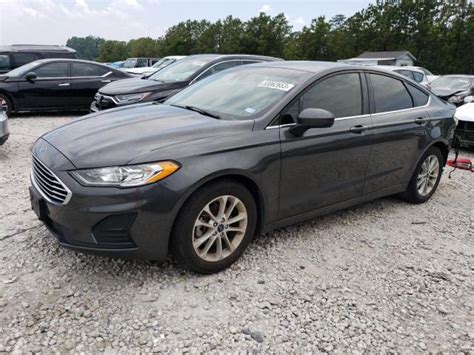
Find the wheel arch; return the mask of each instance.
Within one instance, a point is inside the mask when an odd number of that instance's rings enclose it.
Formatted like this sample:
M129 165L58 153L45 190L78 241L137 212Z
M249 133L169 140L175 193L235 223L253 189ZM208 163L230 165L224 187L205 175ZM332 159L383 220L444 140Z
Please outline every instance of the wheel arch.
M186 193L180 201L175 214L171 230L173 229L177 219L183 207L190 197L199 189L207 185L222 181L234 181L239 183L248 189L254 198L257 209L257 225L256 229L257 233L261 232L265 223L265 200L261 189L256 181L243 171L235 171L224 171L212 174L202 179L191 187Z

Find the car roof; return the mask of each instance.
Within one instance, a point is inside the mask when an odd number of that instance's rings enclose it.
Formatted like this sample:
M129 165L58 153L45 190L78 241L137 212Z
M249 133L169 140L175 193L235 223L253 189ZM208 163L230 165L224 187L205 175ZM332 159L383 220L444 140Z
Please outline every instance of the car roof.
M38 64L57 62L67 62L86 63L98 65L107 66L103 63L96 62L94 61L82 60L78 59L62 58L51 58L47 59L40 59L33 62L36 63L40 63Z
M63 52L76 53L75 50L69 47L57 45L45 45L23 44L14 44L10 45L0 46L0 52L32 52L30 51L39 52Z
M444 75L440 76L440 78L443 77L450 77L455 78L453 77L459 78L474 79L474 75L457 74L452 74L448 75Z
M401 70L409 70L418 72L424 74L424 72L416 67L412 66L398 66L382 65L379 65L375 66L369 66L372 67L385 69L390 71Z
M238 59L250 59L270 61L282 61L282 59L280 58L260 55L240 54L197 54L193 55L187 56L187 58L198 58L207 59L211 61L215 60Z
M336 62L320 61L276 61L272 62L268 62L264 63L254 64L252 65L259 66L272 67L286 69L290 69L304 71L312 73L318 73L326 70L335 69L363 69L368 68L363 66L346 64Z

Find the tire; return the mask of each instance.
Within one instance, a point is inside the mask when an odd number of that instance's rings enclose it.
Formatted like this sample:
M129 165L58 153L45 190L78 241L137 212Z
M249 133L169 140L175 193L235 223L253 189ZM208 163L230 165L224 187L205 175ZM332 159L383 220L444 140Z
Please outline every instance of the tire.
M400 196L404 199L412 203L420 204L428 201L435 192L439 184L442 175L444 158L440 150L435 147L431 147L424 153L417 166L410 181L407 190ZM426 169L428 169L428 173L426 173Z
M255 200L249 190L239 183L229 180L225 180L211 183L199 189L187 200L176 219L171 237L171 251L175 259L193 272L204 274L216 273L230 266L241 256L254 236L257 222L257 212ZM226 206L221 211L220 206ZM229 214L228 219L225 214Z
M12 102L5 94L1 93L0 94L0 99L4 100L1 108L7 115L8 116L10 116L13 110L13 106Z

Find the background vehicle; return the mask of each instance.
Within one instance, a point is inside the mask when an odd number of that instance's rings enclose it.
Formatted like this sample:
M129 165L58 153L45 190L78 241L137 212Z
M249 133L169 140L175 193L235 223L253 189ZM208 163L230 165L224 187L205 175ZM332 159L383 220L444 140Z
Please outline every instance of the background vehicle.
M125 70L133 68L149 67L155 64L160 58L149 58L142 57L138 58L127 58L123 63L121 68Z
M103 63L106 65L116 69L119 69L123 67L124 61L116 61L118 62L107 63Z
M456 111L455 116L458 121L456 129L456 135L459 142L461 146L474 147L474 102L472 97L468 97L466 101L467 103L457 108Z
M35 143L31 195L33 209L63 246L81 251L159 259L166 258L169 248L178 260L194 271L208 273L219 271L236 261L246 248L256 231L266 231L383 196L401 193L409 202L420 203L427 201L437 189L454 131L454 106L447 104L419 85L399 75L371 68L326 62L288 62L280 61L238 67L220 72L188 87L162 104L143 104L94 114L46 134ZM59 190L50 190L52 176Z
M29 63L0 76L0 97L4 102L4 108L9 115L13 112L28 111L73 110L83 110L89 107L97 90L104 85L116 80L130 77L130 75L123 72L95 62L70 59L45 59Z
M4 102L2 98L0 96L0 109L1 107L0 114L0 145L2 145L8 140L10 132L9 129L8 117L6 113L6 107L4 110Z
M148 67L136 68L126 69L125 71L128 73L136 75L145 76L151 74L172 64L173 63L186 57L187 56L168 56L159 60L152 66Z
M431 83L431 89L437 96L442 98L458 106L464 104L464 99L468 96L474 95L474 76L470 75L445 75L447 76L442 76Z
M140 102L161 101L174 94L191 84L223 70L242 65L269 61L282 60L280 59L271 57L250 55L229 55L207 54L189 56L145 78L136 78L124 80L107 85L100 89L96 96L90 108L92 112Z
M440 77L439 76L434 74L430 71L425 68L417 66L413 66L412 68L417 69L423 71L426 76L428 83L430 83Z
M399 66L377 66L387 70L392 71L398 73L407 77L422 85L427 88L431 88L430 87L429 81L425 72L417 68L418 67L406 66L401 67Z
M55 58L69 58L74 59L78 57L75 50L65 46L43 45L11 45L9 46L0 46L0 74L4 73L26 64L40 59Z

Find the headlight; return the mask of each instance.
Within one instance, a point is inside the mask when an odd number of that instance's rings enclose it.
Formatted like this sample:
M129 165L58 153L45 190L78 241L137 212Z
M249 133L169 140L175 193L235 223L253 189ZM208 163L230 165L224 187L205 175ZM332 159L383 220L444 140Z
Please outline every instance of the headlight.
M162 180L177 171L180 167L178 164L170 161L126 166L122 166L99 168L83 170L79 170L71 172L72 175L77 178L80 183L87 186L105 186L128 187L133 187L140 186L156 182Z
M133 94L123 95L116 95L115 97L116 101L120 104L128 104L138 102L142 100L151 94L150 92L146 92L146 93Z
M447 100L452 103L457 103L462 101L463 99L463 97L461 96L456 96L456 95L451 97Z

